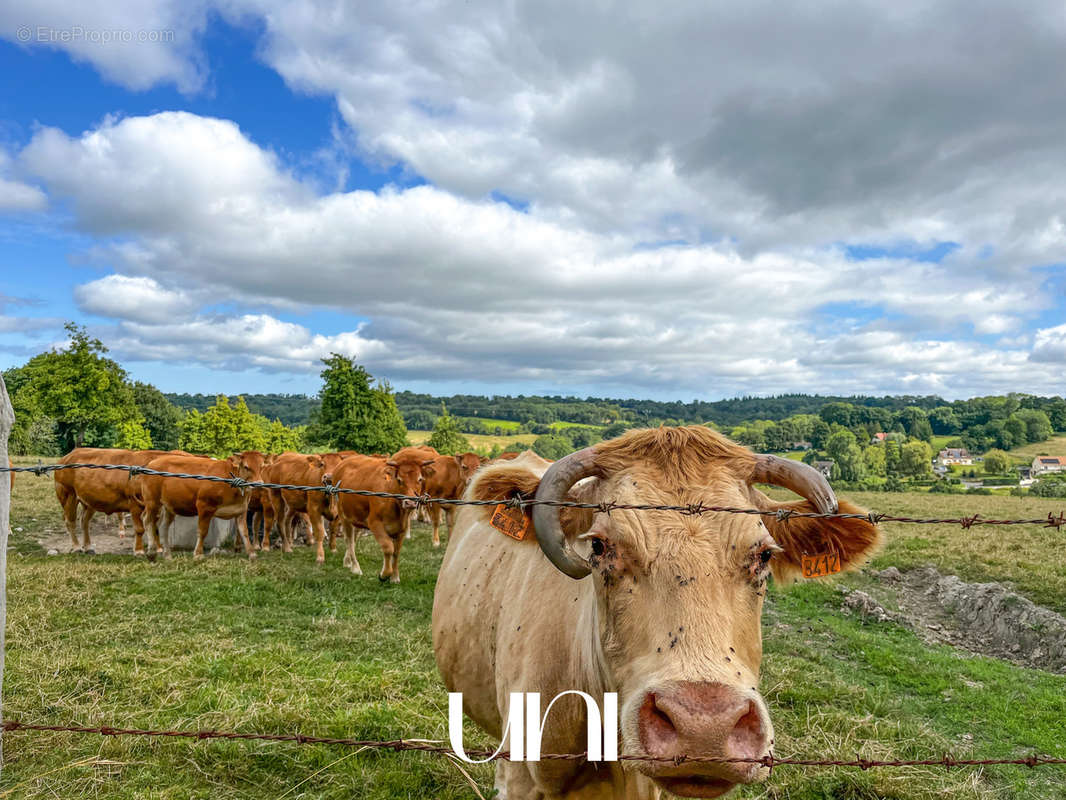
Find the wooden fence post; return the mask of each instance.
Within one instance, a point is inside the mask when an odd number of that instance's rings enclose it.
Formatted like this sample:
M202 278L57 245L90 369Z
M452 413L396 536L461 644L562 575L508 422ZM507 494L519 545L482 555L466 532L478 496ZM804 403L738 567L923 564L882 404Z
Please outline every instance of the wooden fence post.
M3 720L2 705L2 691L4 668L4 657L6 625L6 575L8 538L10 523L10 513L11 487L10 474L0 473L4 476L0 484L0 720ZM2 376L0 376L0 462L6 466L8 453L8 439L14 423L14 414ZM0 771L3 764L2 733L0 733Z

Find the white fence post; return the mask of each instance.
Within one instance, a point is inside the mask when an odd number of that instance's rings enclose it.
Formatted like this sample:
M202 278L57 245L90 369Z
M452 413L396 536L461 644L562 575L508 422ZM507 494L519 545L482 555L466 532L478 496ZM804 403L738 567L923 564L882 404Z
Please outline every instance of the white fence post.
M10 523L10 475L3 472L3 479L0 483L0 720L3 720L2 705L2 690L4 670L5 636L6 630L6 575L8 538ZM0 462L6 466L8 451L8 439L14 423L14 414L2 376L0 376ZM0 771L3 764L2 733L0 733Z

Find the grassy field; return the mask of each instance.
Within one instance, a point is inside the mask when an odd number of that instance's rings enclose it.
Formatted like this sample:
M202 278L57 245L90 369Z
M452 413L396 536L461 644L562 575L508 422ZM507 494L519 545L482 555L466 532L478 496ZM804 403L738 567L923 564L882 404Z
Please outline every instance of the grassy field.
M489 451L496 445L504 448L509 445L517 443L529 445L538 437L534 434L519 434L508 436L469 434L464 433L463 435L470 443L473 448ZM425 443L432 435L432 431L408 431L408 440L415 445Z
M1019 463L1027 463L1032 461L1036 456L1041 455L1061 456L1066 457L1066 436L1060 435L1043 442L1026 445L1009 451L1010 455L1016 457Z
M319 568L305 547L288 556L272 551L253 564L227 553L196 564L186 555L155 564L117 556L45 556L35 542L36 534L62 526L49 479L21 475L15 488L10 559L5 714L26 722L232 729L380 739L446 739L446 695L435 670L429 632L433 582L443 554L431 548L421 525L402 553L403 584L382 586L374 576L380 558L372 539L359 543L365 577L351 577L334 554ZM1034 752L1065 757L1066 678L924 644L912 632L890 623L869 624L839 611L840 597L830 585L812 583L770 593L766 610L763 688L778 732L777 753L818 757L918 758L950 751L957 757L1016 757ZM21 732L6 734L0 798L224 798L470 798L491 795L491 769L465 767L475 786L446 758L417 753L353 752L338 748L265 743L169 741ZM1064 533L1036 526L1005 528L888 525L889 544L873 566L933 564L971 580L1006 580L1037 602L1066 611L1066 563L1060 557ZM800 800L902 798L1066 798L1066 771L1054 768L822 770L779 767L768 783L739 790L737 797ZM1043 516L1062 502L1000 497L860 493L851 498L878 511L924 515ZM471 729L467 746L489 743ZM870 579L861 575L845 579L858 587Z

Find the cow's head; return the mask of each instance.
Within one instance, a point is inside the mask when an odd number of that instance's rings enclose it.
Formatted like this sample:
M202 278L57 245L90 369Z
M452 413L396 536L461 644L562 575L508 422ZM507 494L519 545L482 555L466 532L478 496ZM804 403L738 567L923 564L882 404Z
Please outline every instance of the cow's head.
M426 457L426 453L418 452L412 447L399 452L386 461L385 468L385 476L392 486L391 492L408 495L412 498L423 494L425 477L432 475L434 471L433 465L434 459ZM413 510L417 504L415 500L400 500L403 510Z
M236 459L236 467L235 474L246 480L255 481L261 480L262 471L266 463L266 458L260 451L244 451L233 456L230 460Z
M619 693L623 752L657 759L636 767L674 795L716 798L738 783L760 779L766 770L756 763L670 763L680 755L759 760L774 744L773 728L758 685L761 656L761 613L768 577L787 583L799 576L802 555L833 551L845 569L862 563L880 541L876 526L864 519L783 519L777 515L620 510L603 513L536 505L532 514L539 546L557 569L572 577L594 581L599 643L606 685ZM857 511L853 506L839 503L825 479L810 466L772 456L755 455L705 427L640 430L567 456L551 465L538 483L536 499L659 505L731 507L820 512ZM788 488L805 499L790 503L774 502L755 488L757 482Z
M457 464L459 469L460 491L464 489L470 479L482 464L482 460L477 454L470 452L461 454L457 454L453 457Z

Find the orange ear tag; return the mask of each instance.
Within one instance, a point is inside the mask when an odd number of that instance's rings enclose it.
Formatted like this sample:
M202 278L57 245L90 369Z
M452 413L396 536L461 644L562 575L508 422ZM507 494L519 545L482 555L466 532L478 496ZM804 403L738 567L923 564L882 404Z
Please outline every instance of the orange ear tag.
M524 539L531 526L531 517L524 509L513 507L507 504L502 503L497 505L491 517L490 524L499 531L512 538L520 541Z
M831 574L838 573L842 570L838 554L833 552L812 555L802 554L802 570L804 578L824 577Z

